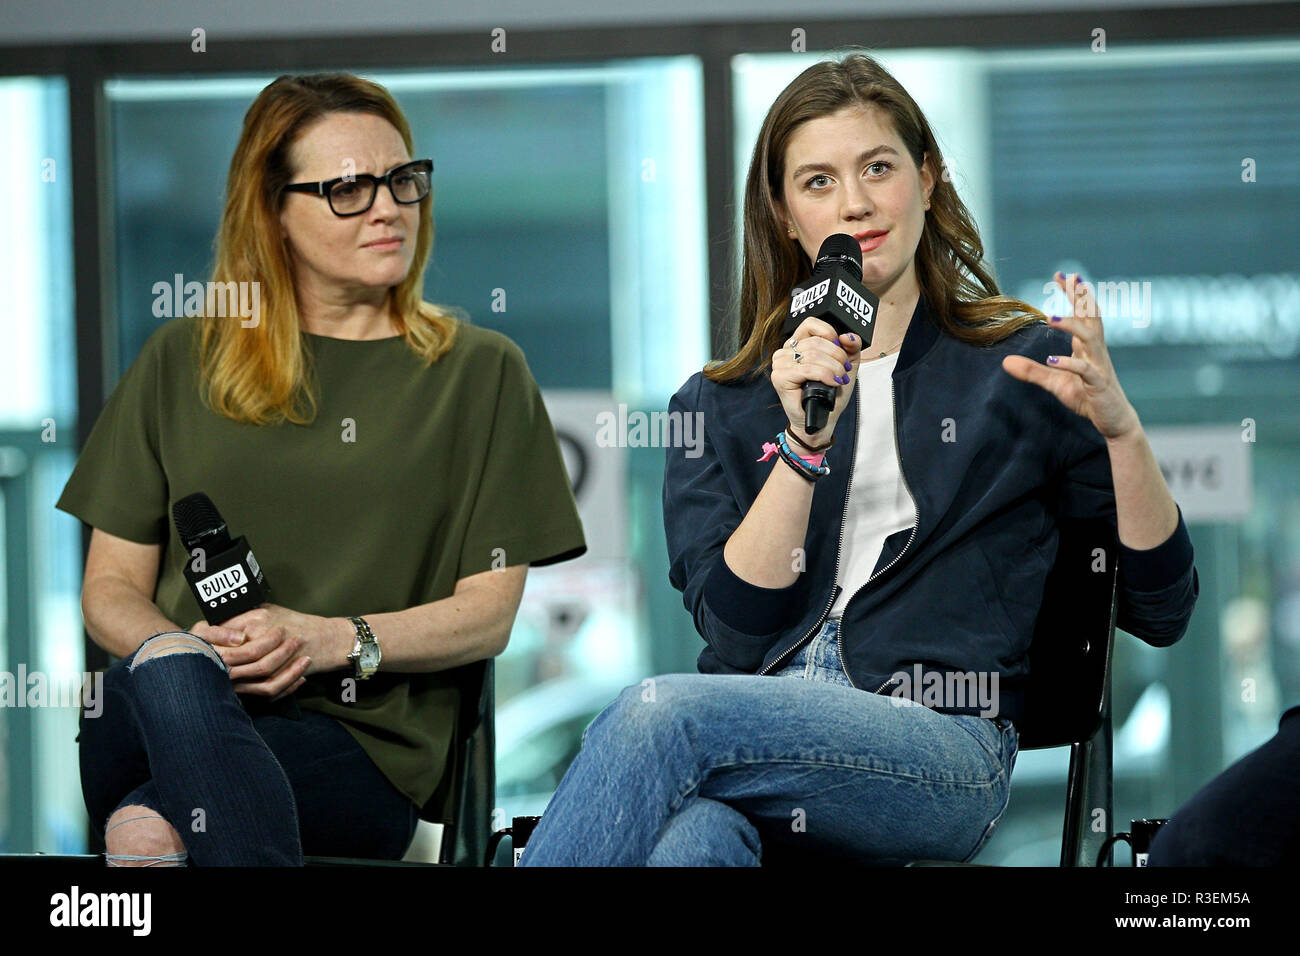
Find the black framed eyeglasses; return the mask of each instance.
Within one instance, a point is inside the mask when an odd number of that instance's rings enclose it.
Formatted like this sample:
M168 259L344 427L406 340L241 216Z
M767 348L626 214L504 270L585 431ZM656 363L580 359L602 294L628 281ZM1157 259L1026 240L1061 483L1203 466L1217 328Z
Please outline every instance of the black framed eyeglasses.
M341 177L325 181L288 184L283 188L285 192L301 192L325 196L335 216L345 217L362 214L372 207L380 182L388 187L396 203L403 204L417 203L429 194L431 186L431 176L434 166L432 159L420 159L398 166L383 176L376 177L370 174L356 174L351 177Z

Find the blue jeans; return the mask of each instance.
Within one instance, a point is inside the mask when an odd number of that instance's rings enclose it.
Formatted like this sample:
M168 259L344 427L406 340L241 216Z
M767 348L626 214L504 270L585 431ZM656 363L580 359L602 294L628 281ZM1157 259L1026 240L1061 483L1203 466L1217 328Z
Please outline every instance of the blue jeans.
M250 718L234 689L226 666L215 653L169 653L134 661L157 641L176 642L177 636L208 648L200 638L180 632L155 636L104 672L102 709L95 718L81 712L78 737L82 789L91 824L102 839L108 818L121 806L142 805L158 812L176 829L194 865L302 865L304 855L399 859L409 846L418 822L418 807L391 784L342 724L325 715L302 710L300 720L272 714Z
M898 865L917 858L970 861L986 843L1007 805L1019 738L1008 719L946 714L854 688L843 670L837 647L838 621L830 620L782 671L769 675L664 674L629 687L586 728L580 752L562 780L519 861L522 866L758 865L768 841L858 863Z

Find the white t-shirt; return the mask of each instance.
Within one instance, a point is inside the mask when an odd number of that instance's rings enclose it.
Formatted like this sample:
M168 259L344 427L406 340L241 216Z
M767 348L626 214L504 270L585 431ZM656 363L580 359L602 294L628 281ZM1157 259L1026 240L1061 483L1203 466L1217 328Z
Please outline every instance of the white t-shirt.
M847 506L837 582L843 589L831 609L830 618L838 619L850 598L870 577L880 556L885 538L890 534L914 526L916 515L914 501L903 483L895 439L891 378L899 353L895 352L888 356L860 364L857 374L857 388L861 391L852 478ZM826 457L838 468L849 464L832 458L833 447Z

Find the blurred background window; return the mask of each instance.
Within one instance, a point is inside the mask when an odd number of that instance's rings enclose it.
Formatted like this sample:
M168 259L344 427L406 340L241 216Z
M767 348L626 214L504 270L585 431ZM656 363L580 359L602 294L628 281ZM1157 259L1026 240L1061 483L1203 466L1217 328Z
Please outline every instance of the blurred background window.
M75 462L78 434L72 284L72 228L67 83L60 77L0 78L0 115L5 125L14 184L0 237L0 284L11 296L0 315L4 355L0 392L0 683L0 852L28 851L37 847L53 852L74 852L84 845L84 819L75 749L78 711L75 706L54 706L46 691L59 690L69 699L78 698L84 659L80 602L81 545L78 526L52 507Z

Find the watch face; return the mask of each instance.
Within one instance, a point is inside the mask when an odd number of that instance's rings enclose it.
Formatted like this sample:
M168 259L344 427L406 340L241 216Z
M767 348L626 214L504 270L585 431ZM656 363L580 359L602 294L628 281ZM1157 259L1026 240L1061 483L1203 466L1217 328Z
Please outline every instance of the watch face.
M380 649L377 644L373 644L363 643L360 652L360 660L361 666L365 669L370 669L375 668L379 665L381 657Z

